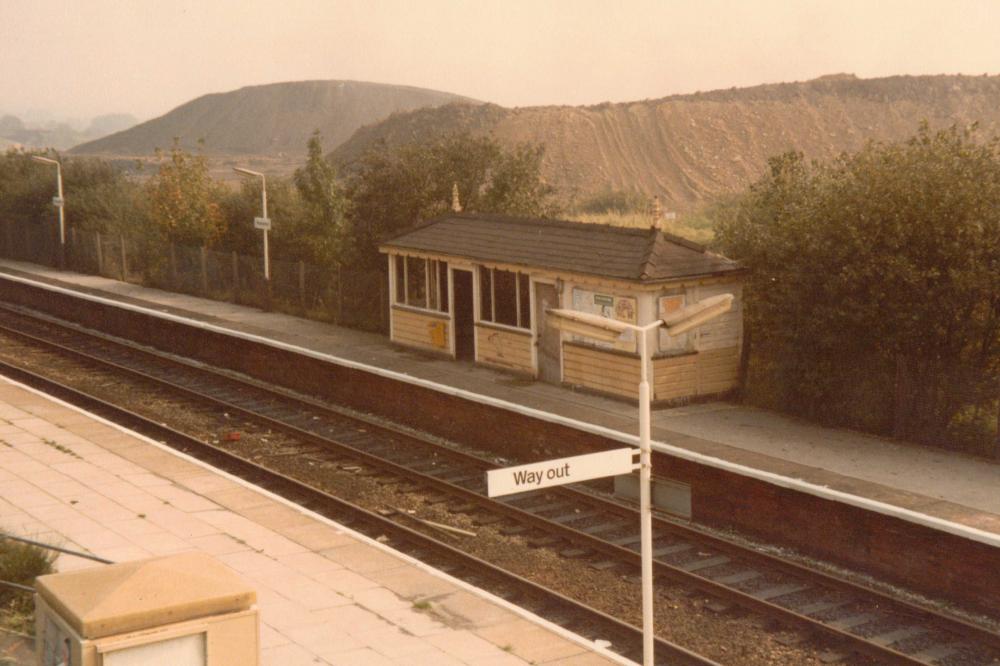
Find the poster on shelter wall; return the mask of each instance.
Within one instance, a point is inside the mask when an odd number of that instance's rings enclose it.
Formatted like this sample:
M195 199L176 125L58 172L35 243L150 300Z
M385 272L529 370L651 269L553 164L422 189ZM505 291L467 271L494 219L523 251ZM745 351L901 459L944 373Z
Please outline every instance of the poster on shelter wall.
M663 327L659 331L659 351L667 353L678 353L689 351L693 341L689 334L685 334L674 336L669 335ZM684 293L674 293L658 297L658 318L664 319L685 306L686 297Z
M577 288L573 288L572 293L573 310L597 315L631 324L637 324L637 299L633 297L625 297ZM589 343L602 348L633 352L636 351L635 334L630 331L623 334L616 342L604 342L596 341L580 336L573 336L574 340Z
M615 297L614 308L614 319L634 325L637 324L637 300L633 297Z

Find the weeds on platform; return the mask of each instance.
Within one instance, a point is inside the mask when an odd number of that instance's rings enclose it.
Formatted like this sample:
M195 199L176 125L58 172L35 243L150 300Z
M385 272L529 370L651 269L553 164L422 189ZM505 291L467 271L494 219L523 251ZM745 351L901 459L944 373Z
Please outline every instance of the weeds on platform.
M35 546L0 538L0 581L12 582L23 585L32 586L36 577L53 572L55 553ZM27 634L34 634L33 614L34 610L33 599L30 593L0 585L0 627Z

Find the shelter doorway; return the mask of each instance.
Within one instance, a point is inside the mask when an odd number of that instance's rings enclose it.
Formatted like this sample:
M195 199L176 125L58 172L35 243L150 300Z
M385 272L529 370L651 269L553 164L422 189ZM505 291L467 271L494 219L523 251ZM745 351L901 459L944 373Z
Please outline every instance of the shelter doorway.
M543 381L556 384L561 383L560 350L560 332L547 323L546 309L560 307L559 301L554 285L535 282L535 320L537 328L537 348L538 378Z
M475 340L472 272L463 270L456 269L452 270L454 305L455 349L456 358L463 360L474 360L475 354Z

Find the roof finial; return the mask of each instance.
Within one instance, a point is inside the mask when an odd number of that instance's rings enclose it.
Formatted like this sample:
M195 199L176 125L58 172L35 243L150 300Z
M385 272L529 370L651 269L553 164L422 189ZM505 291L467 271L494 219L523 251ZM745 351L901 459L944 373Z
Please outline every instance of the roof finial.
M459 198L459 192L457 182L453 183L452 196L452 202L451 207L454 212L459 213L463 210Z
M657 229L662 229L663 210L660 202L659 195L654 195L653 205L651 227Z

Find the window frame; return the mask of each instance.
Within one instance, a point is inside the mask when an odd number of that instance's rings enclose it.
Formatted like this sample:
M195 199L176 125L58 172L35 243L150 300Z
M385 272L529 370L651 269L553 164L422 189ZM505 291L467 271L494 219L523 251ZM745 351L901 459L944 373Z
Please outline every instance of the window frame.
M393 305L438 314L449 314L449 284L448 261L413 255L396 254L394 268ZM410 303L410 276L409 265L410 261L423 261L423 271L424 293L420 303Z
M480 265L478 274L479 280L480 306L477 313L477 322L518 332L532 332L532 314L530 306L531 280L530 274L514 270L501 269ZM514 274L513 297L516 324L512 325L496 321L496 271ZM485 293L483 278L484 272L488 273L489 293ZM522 303L522 281L529 300L528 304ZM489 318L485 313L487 297L489 301ZM523 321L526 315L527 322Z

